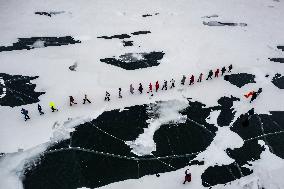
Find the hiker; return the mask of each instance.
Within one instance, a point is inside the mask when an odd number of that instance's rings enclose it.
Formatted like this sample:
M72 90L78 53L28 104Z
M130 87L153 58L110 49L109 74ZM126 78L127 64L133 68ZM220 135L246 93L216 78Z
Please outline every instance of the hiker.
M167 90L167 82L168 81L164 80L164 83L161 90Z
M156 92L158 92L159 87L159 83L160 82L156 81L155 86Z
M191 182L191 173L187 172L190 170L188 168L185 172L185 178L183 184L185 184L187 182Z
M121 92L121 88L119 88L119 98L122 98Z
M184 85L185 84L186 76L184 74L181 81L181 85Z
M254 94L256 92L254 91L250 91L249 93L244 95L247 99L248 98Z
M110 93L109 93L106 91L105 99L103 100L107 101L110 101Z
M42 108L38 103L38 110L41 116L42 114L43 116L44 112L42 112Z
M170 87L171 89L175 87L175 80L172 78L170 82L171 86Z
M76 61L73 65L69 66L69 69L72 71L76 71L77 66L78 66L77 62Z
M74 99L73 96L69 96L70 102L70 106L72 106L72 104L77 104Z
M57 110L54 102L50 102L49 104L52 111L52 112L57 111L58 111L58 108Z
M201 82L202 81L202 77L203 75L204 74L200 73L199 77L197 81L197 82Z
M250 103L256 99L258 95L262 92L262 88L259 88L257 92L254 92L250 101Z
M226 70L225 65L223 68L222 66L221 73L222 77L223 75L224 74Z
M142 84L140 83L139 82L139 86L138 90L140 93L141 95L143 91L143 89Z
M213 73L212 69L211 71L210 69L208 76L206 80L210 79L208 78L212 79Z
M215 77L218 77L219 75L219 70L218 68L215 72Z
M190 82L189 85L195 84L194 83L194 76L193 74L190 78Z
M232 65L233 64L229 65L228 70L229 74L230 73L233 67Z
M92 102L88 99L86 93L83 100L83 104L87 103L86 102L86 100L89 104L90 103Z
M130 86L130 93L133 94L134 94L134 89L132 83Z
M21 112L24 116L25 121L26 121L31 118L29 116L28 114L28 110L27 110L23 108L22 107Z
M152 88L153 90L152 83L150 81L149 87L149 91L146 93L152 93Z

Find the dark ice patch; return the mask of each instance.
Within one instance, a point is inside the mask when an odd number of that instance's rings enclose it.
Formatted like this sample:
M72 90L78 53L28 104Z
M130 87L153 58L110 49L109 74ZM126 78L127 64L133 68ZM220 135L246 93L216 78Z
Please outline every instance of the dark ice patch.
M219 184L225 184L229 182L240 178L244 176L246 176L252 173L253 172L249 169L244 167L239 167L237 164L233 163L232 164L220 166L217 165L212 167L212 166L206 169L204 173L201 175L202 183L203 186L208 187L213 186Z
M45 92L35 92L36 85L31 83L31 81L39 77L37 76L31 77L27 76L17 75L11 75L3 73L0 73L0 80L1 78L5 81L3 86L0 81L0 95L5 97L0 98L0 106L8 106L12 107L25 105L34 103L39 102L39 99L38 99L40 95L45 94ZM5 95L3 95L4 87L5 89Z
M77 40L70 36L67 36L63 37L40 37L22 38L18 38L18 42L12 44L14 45L10 46L0 46L0 52L4 51L23 50L23 49L30 50L36 48L52 46L59 46L72 44L81 43L81 41ZM38 45L34 42L41 43L41 45Z
M58 14L61 14L66 12L64 11L52 11L48 12L42 11L40 12L35 12L35 14L39 15L50 16L48 17L54 16Z
M224 80L228 81L232 84L235 85L240 88L249 83L255 83L255 75L244 73L240 73L236 74L226 75L224 77Z
M219 126L229 126L233 119L235 114L233 107L232 109L233 103L234 101L238 101L241 99L232 96L230 97L222 97L218 100L218 104L222 105L220 107L220 109L221 111L217 119L217 122Z
M154 16L151 14L143 14L142 17L149 17ZM153 15L159 15L159 13L156 13Z
M133 41L122 41L124 47L129 46L133 46Z
M284 58L269 58L269 60L273 62L284 63Z
M284 89L284 76L282 76L282 75L278 73L273 77L272 82L273 84L280 89Z
M245 23L239 23L227 22L211 21L207 22L203 21L203 24L209 26L239 26L244 27L248 25Z
M139 31L131 33L133 35L138 35L152 33L149 31Z
M283 51L284 51L284 46L277 46L277 48Z
M121 39L130 38L131 36L127 34L120 34L120 35L106 36L101 36L96 38L110 39L115 39L113 38Z
M216 14L211 14L213 15L210 15L202 17L203 18L213 18L220 17Z
M270 111L271 115L259 114L252 114L254 115L244 114L242 117L248 118L248 126L244 127L242 122L244 118L238 118L231 128L231 130L237 133L245 142L249 141L258 140L263 140L269 148L271 152L280 157L284 159L284 146L282 145L284 141L284 128L283 124L284 122L283 115L284 117L284 112L277 111L279 112L271 112ZM244 153L243 156L247 156L249 157L248 153ZM251 148L256 150L258 148L255 144L255 147ZM254 150L252 152L257 154Z
M189 154L196 155L195 153L203 151L209 146L212 141L214 136L207 130L201 127L195 123L190 121L186 121L186 123L181 123L177 125L162 125L160 129L155 132L154 136L154 140L156 144L156 151L152 153L156 156L179 155Z
M118 59L114 58L108 58L100 59L100 61L108 64L123 68L123 69L128 70L133 70L137 69L150 67L154 66L158 66L160 64L159 59L160 61L163 57L165 53L161 52L157 52L153 51L155 52L145 53L127 53L123 55L119 56L119 58Z
M249 161L254 161L260 159L260 156L264 149L263 147L259 145L257 140L251 140L247 141L244 141L244 145L240 148L231 149L227 149L226 151L229 156L234 159L239 166L242 166L248 164Z
M219 109L218 107L208 108L207 109L206 105L196 101L194 102L193 102L188 99L189 106L183 110L181 112L182 115L186 115L187 117L187 121L189 121L192 123L194 123L204 130L209 134L209 132L211 136L215 136L215 134L218 129L212 124L210 124L206 122L206 118L209 116L211 111L213 110L217 110Z
M153 15L150 14L146 14L142 15L142 17L149 17Z
M210 114L210 109L204 107L201 103L197 102L193 102L189 101L189 106L185 109L180 111L181 114L188 116L184 123L171 123L162 125L154 134L154 140L156 144L156 151L152 153L157 156L177 155L192 154L194 155L198 152L204 151L208 147L212 141L215 135L216 130L217 130L215 126L208 123L204 121L206 117Z

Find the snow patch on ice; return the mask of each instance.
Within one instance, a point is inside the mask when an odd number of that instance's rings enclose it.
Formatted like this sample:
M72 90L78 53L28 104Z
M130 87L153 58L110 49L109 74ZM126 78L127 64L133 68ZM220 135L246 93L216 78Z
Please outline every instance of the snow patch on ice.
M216 126L218 126L217 119L221 112L221 110L217 110L219 111L214 111L210 112L210 115L206 118L206 122L210 124L212 124Z
M148 155L149 155L154 151L156 150L156 145L153 139L154 134L163 124L174 123L183 123L187 120L187 116L181 114L178 112L184 109L188 106L187 101L170 100L172 101L159 102L152 107L153 108L150 112L158 115L158 118L152 118L146 121L149 125L149 127L145 129L144 128L144 133L140 134L136 140L134 141L127 141L126 144L130 146L132 148L131 152L139 156Z
M0 85L2 89L2 92L0 94L0 99L6 96L6 90L4 81L2 77L0 77Z
M70 133L74 131L75 130L74 127L75 127L86 122L88 122L92 120L90 117L83 118L79 117L77 118L70 118L66 121L62 122L64 123L55 122L53 126L54 132L53 131L53 136L50 138L51 142L56 142L68 139L70 138Z
M230 130L230 127L218 127L218 130L214 139L210 145L206 150L198 155L196 159L200 161L204 161L206 166L221 165L226 165L230 164L234 162L234 159L230 158L225 151L226 149L230 149L239 148L244 144L244 142L240 136L234 132Z
M45 43L45 42L41 40L36 40L31 47L36 48L44 48L45 46L44 47Z

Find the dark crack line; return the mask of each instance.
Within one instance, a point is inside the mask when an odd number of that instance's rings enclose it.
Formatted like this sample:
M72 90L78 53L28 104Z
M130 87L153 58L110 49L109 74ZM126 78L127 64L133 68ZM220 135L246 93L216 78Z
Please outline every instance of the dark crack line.
M93 126L100 131L107 135L108 135L113 138L120 141L121 142L125 143L126 141L115 136L111 134L110 134L107 132L96 126L92 123L91 122L92 126Z
M245 142L257 139L263 137L267 136L272 135L283 133L284 133L284 131L278 131L280 132L269 133L262 135L251 138L244 140L244 142Z
M275 154L275 153L272 147L269 143L264 132L263 123L261 117L258 115L257 115L259 123L260 121L261 130L264 136L264 139L267 145L272 153Z
M154 158L143 158L131 156L126 156L120 155L104 152L102 152L94 150L90 150L78 147L72 147L68 148L63 148L54 150L50 150L44 153L49 154L50 154L58 152L74 150L76 151L80 151L102 155L110 157L115 157L115 158L131 160L140 161L151 160L155 160L159 159L159 160L163 159L176 158L181 158L190 157L198 154L202 152L202 151L194 153L179 155L175 155L167 156L157 157L152 154L150 154L154 156Z
M175 170L176 170L178 169L173 166L164 162L165 161L160 160L160 158L155 156L152 152L151 154L153 157L154 155L154 159L155 158L163 164L170 167Z
M186 119L194 123L204 129L209 132L211 136L213 136L214 139L215 135L216 134L214 134L208 129L203 125L191 119L188 118Z

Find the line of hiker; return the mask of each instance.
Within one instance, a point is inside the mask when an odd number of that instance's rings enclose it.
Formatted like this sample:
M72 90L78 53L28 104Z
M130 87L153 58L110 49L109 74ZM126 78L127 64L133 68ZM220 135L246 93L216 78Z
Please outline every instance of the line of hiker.
M155 88L155 92L158 92L160 90L166 90L175 88L175 83L176 81L172 78L169 82L169 86L167 80L164 80L161 89L160 88L160 86L159 81L155 81L155 85L150 82L148 88L149 88L147 92L153 96L153 84ZM210 70L209 72L206 80L212 79L214 73L214 77L218 79L220 70L218 69L217 68L213 74L213 70ZM30 118L28 114L28 110L22 108L21 112L24 116L25 121L26 121ZM52 112L55 112L59 110L56 107L54 102L50 102L49 105ZM73 96L69 96L69 105L72 106L77 104ZM195 80L195 76L193 75L192 74L189 78L189 85L194 85ZM105 101L110 101L111 99L110 94L107 90L106 92L104 100ZM144 89L141 83L139 83L139 85L137 89L140 94L142 94ZM83 101L83 104L87 103L85 102L91 103L86 94L85 93ZM135 94L135 90L132 83L130 86L129 90L131 94ZM185 85L186 80L186 76L184 75L183 74L181 81L181 85ZM199 73L201 74L198 77L197 82L202 82L203 78L203 73ZM38 104L38 110L41 116L45 113L42 111L42 107ZM118 98L122 98L122 90L120 87L118 90ZM226 71L226 67L222 67L221 72L221 76L223 76ZM231 64L228 68L228 72L232 72L231 71L233 67Z
M25 121L28 121L26 120L30 119L30 116L28 114L28 110L24 109L23 107L21 110L21 112L24 116ZM49 105L52 112L56 112L59 111L56 107L55 103L54 102L50 102ZM73 96L69 96L69 102L70 106L77 104L75 101L74 97ZM38 105L38 111L40 115L44 115L44 112L42 111L42 107L39 103ZM86 102L90 103L92 102L88 99L86 93L83 100L83 103L81 104L85 104Z

